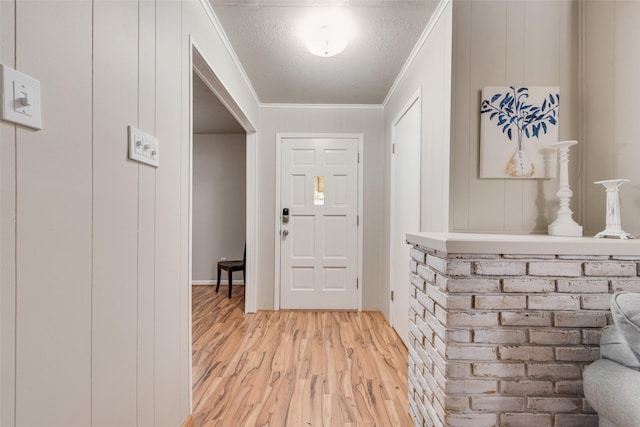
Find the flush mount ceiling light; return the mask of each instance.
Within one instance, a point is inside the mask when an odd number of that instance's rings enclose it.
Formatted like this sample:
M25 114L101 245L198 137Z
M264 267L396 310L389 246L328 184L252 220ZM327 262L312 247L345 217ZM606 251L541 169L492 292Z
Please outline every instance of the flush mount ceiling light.
M346 48L347 42L347 37L336 28L330 25L326 24L316 29L316 31L309 34L306 44L308 50L315 55L322 57L330 57L339 54Z
M338 10L322 10L310 15L303 25L302 37L308 50L313 54L322 57L329 57L334 56L340 53L346 48L350 34L350 27L349 22L344 11Z

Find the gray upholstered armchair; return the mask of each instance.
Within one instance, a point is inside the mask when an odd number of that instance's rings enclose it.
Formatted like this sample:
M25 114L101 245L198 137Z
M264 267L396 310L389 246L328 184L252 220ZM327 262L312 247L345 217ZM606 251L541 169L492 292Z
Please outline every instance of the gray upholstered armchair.
M601 341L601 359L591 364L584 372L584 393L590 405L598 412L600 427L640 427L640 294L621 292L613 295L611 302L611 309L614 325L608 326L603 330Z

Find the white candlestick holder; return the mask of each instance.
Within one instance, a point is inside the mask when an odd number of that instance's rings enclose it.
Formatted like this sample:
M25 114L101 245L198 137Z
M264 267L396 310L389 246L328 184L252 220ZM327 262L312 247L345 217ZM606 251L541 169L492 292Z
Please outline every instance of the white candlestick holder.
M556 219L548 228L548 234L556 236L565 236L578 237L583 235L583 228L572 219L573 212L570 208L570 201L573 193L569 185L569 175L568 170L569 148L579 142L571 139L567 141L561 141L550 145L558 149L559 157L559 189L557 193L560 203Z
M619 195L619 187L626 182L630 181L626 179L613 179L611 180L597 181L593 184L600 184L604 186L606 190L606 229L594 236L597 238L608 238L633 239L634 236L623 231L621 225L621 221Z

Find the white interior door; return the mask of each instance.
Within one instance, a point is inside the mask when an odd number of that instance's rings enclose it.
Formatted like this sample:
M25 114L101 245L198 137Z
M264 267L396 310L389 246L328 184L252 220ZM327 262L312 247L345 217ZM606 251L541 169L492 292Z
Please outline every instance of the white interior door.
M409 346L408 332L409 310L409 247L406 243L406 233L420 231L420 195L421 131L421 111L419 97L394 124L394 133L392 162L391 227L390 233L391 259L390 271L393 299L391 303L391 324L408 348Z
M357 217L358 211L358 138L283 138L281 147L280 240L280 308L285 309L358 309L357 275L358 247ZM288 220L285 214L288 208Z

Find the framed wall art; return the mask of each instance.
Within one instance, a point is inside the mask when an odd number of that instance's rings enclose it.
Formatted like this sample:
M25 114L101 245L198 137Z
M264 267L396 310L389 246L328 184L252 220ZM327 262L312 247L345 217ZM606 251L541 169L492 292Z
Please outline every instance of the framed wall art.
M500 178L504 179L517 178L554 178L556 174L556 163L557 151L549 146L558 141L558 131L560 98L559 87L526 87L511 86L507 87L485 87L482 92L481 117L480 178Z

